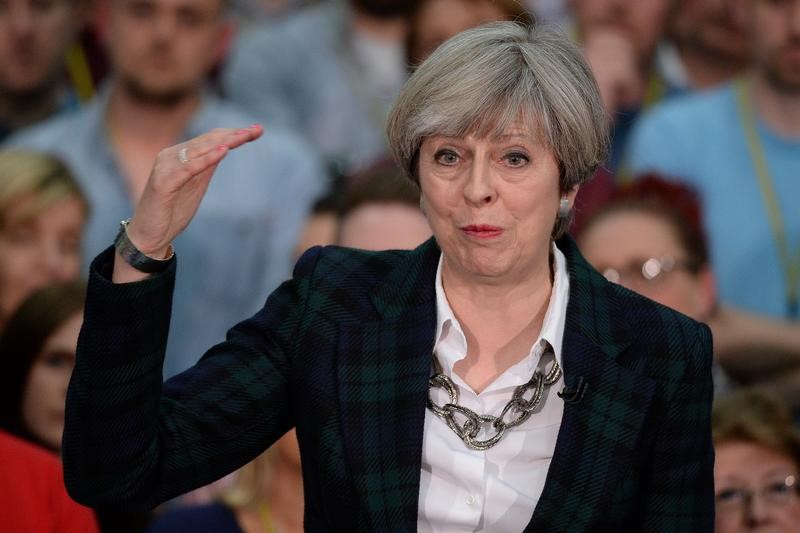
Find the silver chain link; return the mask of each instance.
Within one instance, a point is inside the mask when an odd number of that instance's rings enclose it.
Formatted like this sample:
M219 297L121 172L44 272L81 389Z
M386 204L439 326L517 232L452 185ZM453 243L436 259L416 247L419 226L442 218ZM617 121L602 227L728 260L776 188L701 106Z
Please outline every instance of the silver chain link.
M562 374L561 368L556 359L546 377L536 369L528 382L515 388L511 399L502 410L499 416L481 415L464 406L459 405L459 391L452 379L441 372L441 368L434 354L433 361L435 373L429 378L429 389L427 407L437 416L443 419L453 432L472 450L486 451L502 439L507 429L520 425L530 417L533 411L540 404L545 388L558 381ZM431 391L439 387L448 393L449 402L439 406L432 400ZM491 437L481 440L477 437L482 427L487 434L494 433ZM458 417L464 421L459 422Z

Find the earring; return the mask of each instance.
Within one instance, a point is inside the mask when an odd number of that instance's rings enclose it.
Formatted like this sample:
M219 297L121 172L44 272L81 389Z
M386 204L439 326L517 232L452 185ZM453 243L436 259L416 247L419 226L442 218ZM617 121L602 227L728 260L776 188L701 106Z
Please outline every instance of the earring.
M569 199L565 196L560 199L558 214L559 217L564 218L568 216L570 212L570 208Z

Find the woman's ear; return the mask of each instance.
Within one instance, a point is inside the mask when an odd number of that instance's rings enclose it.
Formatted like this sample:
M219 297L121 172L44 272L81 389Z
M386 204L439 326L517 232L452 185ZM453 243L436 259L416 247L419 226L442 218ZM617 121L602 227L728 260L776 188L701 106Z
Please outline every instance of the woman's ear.
M574 207L574 202L580 187L580 185L575 185L566 192L563 196L566 197L569 202L570 210Z

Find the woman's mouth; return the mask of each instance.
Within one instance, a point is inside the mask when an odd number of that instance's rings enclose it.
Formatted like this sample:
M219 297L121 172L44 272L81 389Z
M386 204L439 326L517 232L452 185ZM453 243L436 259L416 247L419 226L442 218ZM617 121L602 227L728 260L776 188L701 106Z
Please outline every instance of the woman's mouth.
M501 235L503 231L502 228L490 225L480 224L482 225L471 225L460 227L463 233L470 237L481 239L488 239L495 238Z

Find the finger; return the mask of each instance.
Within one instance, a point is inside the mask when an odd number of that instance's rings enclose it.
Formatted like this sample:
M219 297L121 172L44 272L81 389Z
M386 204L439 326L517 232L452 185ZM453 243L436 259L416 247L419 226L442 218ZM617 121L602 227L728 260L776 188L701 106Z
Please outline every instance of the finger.
M234 149L242 145L253 141L261 137L264 131L263 127L257 124L255 124L246 128L242 128L226 134L220 144L224 144L228 146L229 149Z
M186 163L178 162L181 167L184 178L183 182L203 173L213 169L219 164L228 152L229 148L224 144L218 144L218 145L202 154L189 158Z
M263 127L259 125L253 125L247 128L231 129L219 129L197 137L191 140L173 147L175 155L178 161L185 164L188 160L192 160L203 156L217 149L221 145L225 145L231 150L259 138L263 133Z

